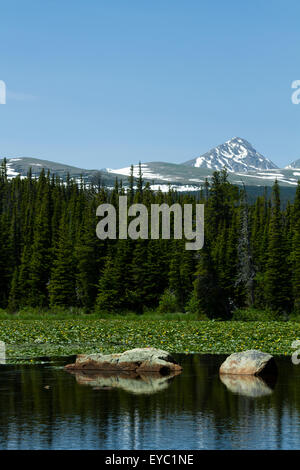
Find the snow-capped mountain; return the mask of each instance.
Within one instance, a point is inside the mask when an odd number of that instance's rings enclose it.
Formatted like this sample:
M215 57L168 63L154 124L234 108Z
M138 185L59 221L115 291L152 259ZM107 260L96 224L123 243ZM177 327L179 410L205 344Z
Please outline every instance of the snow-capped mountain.
M220 170L225 167L226 167L229 172L246 172L256 170L265 170L278 168L274 163L256 151L250 143L244 139L236 137L221 145L217 146L201 156L188 161L182 164L187 166L191 166L199 168L205 168L215 170Z
M206 180L212 179L215 170L220 170L226 166L229 171L229 181L234 184L258 187L272 186L276 178L281 186L295 188L300 178L300 159L292 163L283 169L279 169L274 163L257 152L250 143L243 139L237 137L232 139L199 157L182 164L152 161L146 162L141 165L144 182L148 182L153 190L161 189L163 191L168 191L170 187L179 191L196 191L202 188ZM103 160L99 169L86 169L46 160L28 157L7 157L7 175L9 179L19 176L25 178L30 168L33 177L38 177L42 169L58 176L64 180L69 176L79 182L83 180L87 183L102 184L109 188L114 188L116 178L122 181L125 188L129 184L130 166L117 169L103 168ZM137 177L139 172L139 165L134 165L134 176Z
M298 159L294 161L285 167L287 169L300 169L300 159Z

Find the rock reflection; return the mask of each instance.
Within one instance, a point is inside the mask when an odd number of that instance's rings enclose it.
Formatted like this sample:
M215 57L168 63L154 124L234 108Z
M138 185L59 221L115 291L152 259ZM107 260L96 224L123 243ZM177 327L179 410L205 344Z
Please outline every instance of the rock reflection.
M90 386L95 390L109 390L118 388L134 394L143 395L150 395L167 389L176 375L180 375L181 371L177 371L163 377L160 373L150 373L138 374L134 372L111 373L107 372L83 371L69 371L67 372L75 376L78 384Z
M273 391L276 384L276 377L269 377L264 379L257 376L245 375L220 374L220 379L222 383L226 386L229 391L235 394L256 398L271 395Z

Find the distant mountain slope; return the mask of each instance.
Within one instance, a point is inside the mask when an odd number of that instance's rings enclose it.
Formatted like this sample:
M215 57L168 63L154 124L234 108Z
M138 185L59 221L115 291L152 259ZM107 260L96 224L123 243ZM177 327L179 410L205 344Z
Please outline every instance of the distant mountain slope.
M236 137L221 145L217 146L201 156L188 161L182 164L187 166L191 166L199 168L203 168L216 170L220 170L226 166L229 172L247 172L255 170L261 170L274 169L278 168L274 163L256 151L249 142L244 139Z
M51 175L53 174L58 176L64 180L69 176L77 181L80 181L81 177L84 181L97 183L100 179L107 185L113 185L117 174L109 174L104 170L89 170L55 162L36 158L26 157L11 158L7 157L7 174L9 178L19 175L22 177L26 177L30 168L31 168L33 177L38 177L43 167L46 172L49 170Z
M300 169L300 159L298 159L294 161L284 168L289 169Z
M153 183L155 186L162 185L167 189L167 185L188 187L193 190L198 189L202 186L206 178L209 180L212 176L215 169L209 169L201 167L195 167L182 164L177 164L161 162L149 162L142 164L143 177ZM300 173L291 169L279 169L275 169L248 171L242 171L230 172L228 176L229 181L236 185L259 186L272 186L276 178L281 186L296 186ZM117 173L120 175L129 175L130 171L130 167L115 170L106 169L107 171ZM134 165L134 175L138 176L138 165Z
M148 162L142 164L143 179L151 185L152 189L156 190L159 188L163 191L167 191L170 187L180 191L196 191L202 187L206 179L210 180L215 170L225 168L223 162L231 163L231 169L228 180L234 184L258 187L272 186L276 178L281 186L295 188L300 177L300 172L297 168L297 161L283 169L279 169L271 162L258 154L249 143L243 139L236 138L214 149L214 155L218 154L218 164L213 162L211 152L206 152L208 156L206 162L211 164L212 168L202 165L204 160L199 161L193 160L184 164L177 164L162 162ZM64 180L69 176L79 182L82 178L86 183L103 184L111 189L114 185L116 178L122 181L125 188L128 184L128 177L130 173L130 166L119 169L85 169L41 159L27 157L7 158L7 172L9 179L18 175L22 178L26 176L30 167L34 177L38 177L42 169L58 176ZM273 168L251 169L254 165L271 166ZM138 175L138 165L134 165L134 176ZM237 165L238 170L232 171L233 165ZM226 148L227 156L224 156L224 148ZM229 147L232 152L229 157Z

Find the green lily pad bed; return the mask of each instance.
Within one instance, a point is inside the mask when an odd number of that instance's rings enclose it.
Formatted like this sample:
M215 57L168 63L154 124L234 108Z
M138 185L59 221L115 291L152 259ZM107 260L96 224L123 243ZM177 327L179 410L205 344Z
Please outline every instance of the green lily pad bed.
M167 350L172 353L183 353L228 354L249 349L259 349L274 355L290 355L296 350L291 346L295 340L300 339L300 324L292 322L240 322L167 320L131 319L109 319L82 318L65 320L45 319L30 320L22 319L0 320L0 341L5 342L6 363L27 363L40 362L42 357L58 357L75 355L81 353L101 352L106 353L119 352L138 347L155 347Z

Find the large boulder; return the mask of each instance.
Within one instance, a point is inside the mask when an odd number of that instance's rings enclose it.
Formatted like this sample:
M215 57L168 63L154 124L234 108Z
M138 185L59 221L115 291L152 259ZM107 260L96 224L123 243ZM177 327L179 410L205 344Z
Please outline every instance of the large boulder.
M276 372L276 365L273 356L269 354L262 352L258 350L248 350L246 351L232 354L224 361L220 368L220 374L227 374L250 375L261 375L272 374Z
M112 354L108 355L98 354L84 354L78 355L74 364L70 364L64 367L70 370L89 370L112 371L134 371L139 374L143 372L158 372L163 375L167 375L172 372L182 370L182 368L168 352L153 348L138 348L126 351L120 354Z

